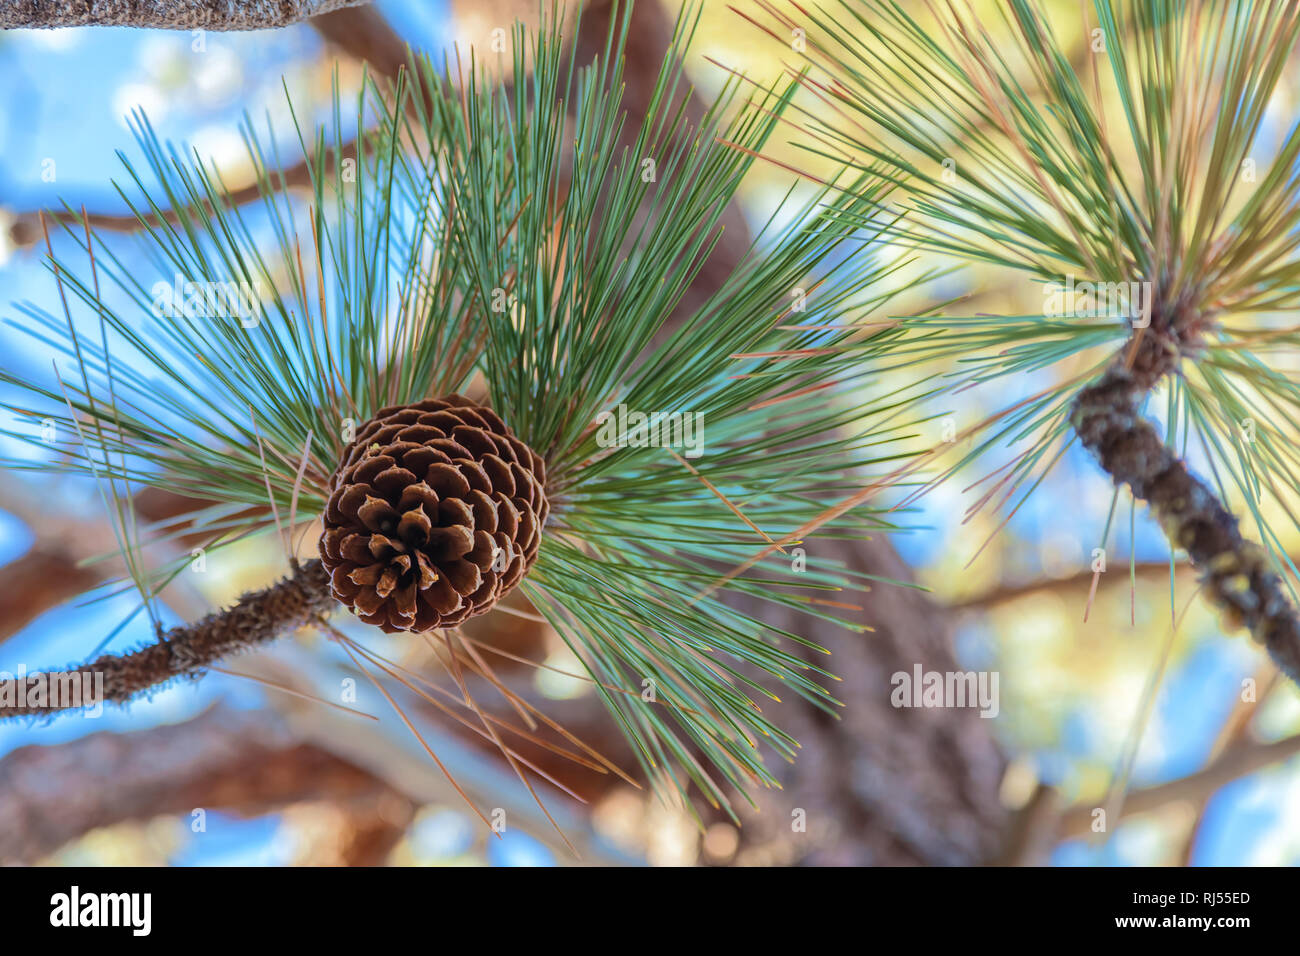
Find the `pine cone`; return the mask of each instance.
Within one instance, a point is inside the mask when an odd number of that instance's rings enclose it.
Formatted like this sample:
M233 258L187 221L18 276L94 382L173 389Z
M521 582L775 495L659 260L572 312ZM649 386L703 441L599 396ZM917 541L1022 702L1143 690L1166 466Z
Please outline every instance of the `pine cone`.
M487 610L516 585L536 558L549 507L545 493L545 468L542 459L515 436L495 413L457 394L383 409L359 429L332 477L319 549L335 597L365 621L391 633L453 626Z

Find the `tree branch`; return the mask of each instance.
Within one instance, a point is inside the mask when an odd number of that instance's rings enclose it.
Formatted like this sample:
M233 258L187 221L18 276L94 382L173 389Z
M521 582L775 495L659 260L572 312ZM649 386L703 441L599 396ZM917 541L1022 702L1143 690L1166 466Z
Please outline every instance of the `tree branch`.
M37 538L27 552L0 567L0 642L9 637L47 611L125 573L117 537L106 517L90 517L74 512L51 514L48 507L49 487L40 490L16 477L0 482L0 509L23 521ZM155 489L145 489L133 499L137 514L151 523L172 519L193 510L200 503ZM145 546L146 556L166 561L174 556L167 543L159 542ZM187 548L210 545L210 535L198 533L178 538L174 543ZM196 615L200 609L195 602L180 596L183 614ZM174 589L167 602L175 607L179 596Z
M241 711L218 706L187 722L126 733L101 732L49 746L31 745L16 749L0 760L0 864L33 863L94 828L171 814L187 814L196 809L218 810L248 817L265 814L291 803L326 800L345 805L351 812L380 811L393 827L402 827L414 803L385 780L316 744L302 739L267 711ZM350 840L343 856L350 862L379 863L382 838L371 821L363 835L364 844Z
M43 682L50 687L52 675L87 675L93 680L103 677L102 697L89 703L126 703L137 695L179 677L198 678L216 661L259 647L331 610L335 603L328 586L328 577L319 560L311 560L298 567L290 576L262 590L245 594L231 609L212 612L197 622L172 628L156 642L124 655L104 655L85 665L65 671L28 675L21 696L17 678L0 683L0 718L44 715L71 708L72 702L63 699L30 701L31 688Z
M16 633L47 610L79 596L102 582L102 576L96 568L78 566L77 559L61 546L38 544L23 555L0 567L0 578L4 583L4 600L0 604L0 641Z
M1054 844L1061 812L1059 791L1048 785L1040 783L1030 800L1010 821L1000 855L991 863L1001 866L1040 866L1047 862Z
M194 206L167 207L161 216L152 211L139 215L132 213L87 213L85 218L92 229L103 232L132 233L145 228L156 228L165 223L174 225L180 221L182 213L190 217L197 215L212 216L213 208L209 201L204 200ZM29 211L15 215L10 223L9 240L14 248L28 248L42 241L41 211ZM270 186L276 191L309 187L315 163L305 159L292 166L269 174ZM223 205L230 208L253 202L262 196L261 183L253 182L236 188L223 196ZM63 208L47 210L44 214L46 220L55 223L80 226L81 216L79 212ZM357 145L355 140L344 144L339 152L342 159L355 158ZM325 153L324 168L329 171L335 162L335 149L331 147Z
M0 11L0 28L48 28L82 26L121 26L164 29L202 29L218 31L242 31L284 26L337 9L361 5L371 0L7 0L5 8Z
M372 6L358 6L341 9L312 18L308 23L327 43L359 62L367 63L380 75L393 79L407 63L407 45L391 26L385 17Z
M1267 647L1274 661L1292 680L1300 683L1300 619L1284 593L1282 579L1269 567L1266 551L1242 537L1237 522L1206 483L1196 477L1161 439L1154 426L1142 417L1140 407L1143 396L1158 379L1171 372L1170 346L1160 339L1177 331L1177 322L1166 317L1172 331L1161 332L1153 315L1151 335L1143 336L1147 329L1138 329L1132 342L1096 383L1082 390L1074 402L1071 421L1084 446L1091 451L1116 485L1128 485L1135 497L1147 501L1172 544L1185 550L1202 577L1205 591L1212 602L1228 612L1229 626L1245 626L1256 640Z
M1208 763L1219 759L1223 754L1244 744L1248 744L1253 719L1259 711L1259 707L1280 684L1280 675L1270 664L1264 663L1256 678L1257 694L1255 699L1247 700L1239 697L1219 731L1209 754ZM1178 856L1180 866L1191 866L1191 859L1211 796L1207 794L1194 800L1196 809L1195 816L1187 831Z
M1187 776L1160 784L1132 791L1126 795L1121 811L1122 818L1154 811L1170 803L1206 799L1229 783L1300 754L1300 734L1268 743L1254 742L1229 750L1201 770ZM1084 837L1090 834L1096 803L1079 803L1065 810L1060 817L1059 835L1062 840Z
M1049 590L1055 592L1089 588L1097 572L1083 570L1060 578L1039 578L1019 583L1001 585L980 593L946 602L945 607L955 611L981 611ZM1133 566L1134 577L1141 583L1164 581L1167 585L1170 575L1170 565L1168 561L1138 561ZM1104 588L1108 581L1113 587L1121 580L1127 584L1129 580L1129 563L1125 562L1114 571L1101 573L1101 583ZM1175 575L1191 574L1194 569L1187 563L1174 564Z

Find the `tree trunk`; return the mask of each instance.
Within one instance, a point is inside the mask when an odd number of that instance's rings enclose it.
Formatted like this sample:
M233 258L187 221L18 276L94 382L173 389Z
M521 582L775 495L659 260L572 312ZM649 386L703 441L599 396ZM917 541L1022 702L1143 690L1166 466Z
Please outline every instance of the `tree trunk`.
M891 675L898 672L959 670L952 651L948 612L917 590L881 583L865 596L862 619L875 630L864 635L816 630L810 619L790 613L787 620L772 622L820 642L832 652L830 658L807 649L803 656L842 679L830 688L844 704L838 720L796 697L774 711L782 727L802 744L797 759L777 773L784 789L761 792L758 813L746 815L735 860L737 864L875 865L972 865L990 861L998 852L1009 817L998 796L1005 760L991 734L991 720L981 719L975 709L892 707ZM865 573L909 581L912 573L884 537L864 542L809 541L807 561L837 558Z

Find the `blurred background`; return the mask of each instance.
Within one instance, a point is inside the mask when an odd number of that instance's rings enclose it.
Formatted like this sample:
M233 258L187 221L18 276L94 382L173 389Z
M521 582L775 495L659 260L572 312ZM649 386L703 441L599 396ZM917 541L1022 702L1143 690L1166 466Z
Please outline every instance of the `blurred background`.
M1245 638L1223 634L1180 556L1173 564L1161 530L1122 499L1112 524L1107 572L1094 576L1092 564L1111 510L1112 488L1082 450L1075 449L980 553L1006 512L962 518L976 495L963 489L988 469L949 482L914 505L915 531L865 545L849 557L866 570L920 583L928 592L877 587L862 600L871 635L811 634L831 647L846 719L835 723L793 704L773 714L805 747L779 792L761 794L738 826L699 806L700 824L685 807L537 754L586 804L541 784L546 806L581 856L576 860L497 753L412 696L404 702L431 746L482 811L508 822L499 835L482 825L381 696L329 642L308 634L97 720L68 717L41 724L0 723L0 862L70 864L760 865L1040 863L1071 865L1290 865L1300 858L1300 698ZM0 319L20 323L19 301L59 311L35 211L83 204L123 262L136 248L127 207L110 182L123 174L115 152L137 157L126 114L141 107L164 139L187 143L217 164L231 189L253 180L238 128L243 113L280 131L290 164L297 159L285 90L301 118L328 119L334 73L345 94L359 85L363 64L393 76L408 44L438 54L454 43L487 46L493 30L535 18L533 3L383 0L279 30L226 34L95 28L0 33ZM114 538L95 485L16 472L0 474L0 671L36 670L144 641L152 635L135 593L108 582L122 570L110 558ZM546 668L504 662L512 684L602 752L620 758L618 736L562 643L542 624L495 614L475 622L480 638ZM787 60L721 0L707 0L686 68L706 100L722 86L726 66L768 84ZM279 543L272 536L219 551L164 594L169 624L193 618L284 572ZM910 286L889 311L902 315L953 299L952 313L1040 311L1043 290L1029 280L967 266ZM892 709L888 675L917 664L928 670L976 669L999 673L1000 709L991 720L968 711ZM788 171L758 163L702 284L725 269L792 181ZM637 79L657 73L679 5L639 0L628 58L628 109L636 110ZM0 365L42 375L54 352L0 325ZM414 669L434 667L427 645L366 634L368 645ZM965 393L953 411L959 426L1017 398L1000 384L1001 394ZM1280 83L1265 140L1294 121L1298 83ZM596 0L576 40L580 54L603 42L609 6ZM1084 55L1086 36L1077 3L1060 3L1060 27ZM350 681L367 720L321 705ZM143 494L135 506L146 519L166 518L169 502ZM773 154L806 166L796 143L775 143ZM944 263L908 262L899 274L905 280ZM31 446L8 441L6 456L37 457ZM1014 386L1031 395L1045 383L1028 376Z

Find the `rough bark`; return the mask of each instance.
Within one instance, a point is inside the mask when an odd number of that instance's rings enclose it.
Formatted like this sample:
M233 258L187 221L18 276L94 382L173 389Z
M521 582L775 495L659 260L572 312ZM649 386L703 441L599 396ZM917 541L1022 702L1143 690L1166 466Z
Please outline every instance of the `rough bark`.
M8 0L0 13L0 28L47 28L81 26L119 26L167 29L204 29L218 31L252 30L283 26L338 9L369 3L371 0Z
M1072 423L1083 445L1091 451L1116 484L1128 486L1135 498L1147 501L1171 544L1186 551L1199 573L1207 597L1225 612L1230 627L1246 627L1255 639L1266 647L1281 670L1300 683L1300 620L1285 593L1283 581L1270 567L1265 549L1243 538L1236 520L1209 486L1190 471L1185 463L1163 442L1154 426L1143 418L1140 407L1144 396L1164 375L1172 374L1179 350L1187 348L1185 333L1170 348L1170 333L1153 321L1151 334L1135 333L1136 339L1095 383L1081 391L1073 406Z
M65 675L89 675L94 681L103 676L102 697L89 703L123 703L177 678L197 679L210 665L229 657L263 646L290 630L305 625L336 606L329 591L327 575L319 560L311 560L296 568L291 575L262 590L244 594L232 608L212 612L197 622L171 628L157 641L123 655L104 655L90 662L58 673ZM38 703L30 703L31 686L51 676L37 674L0 683L0 718L43 716L71 707L69 701L44 698ZM28 688L20 692L16 684L25 679Z

